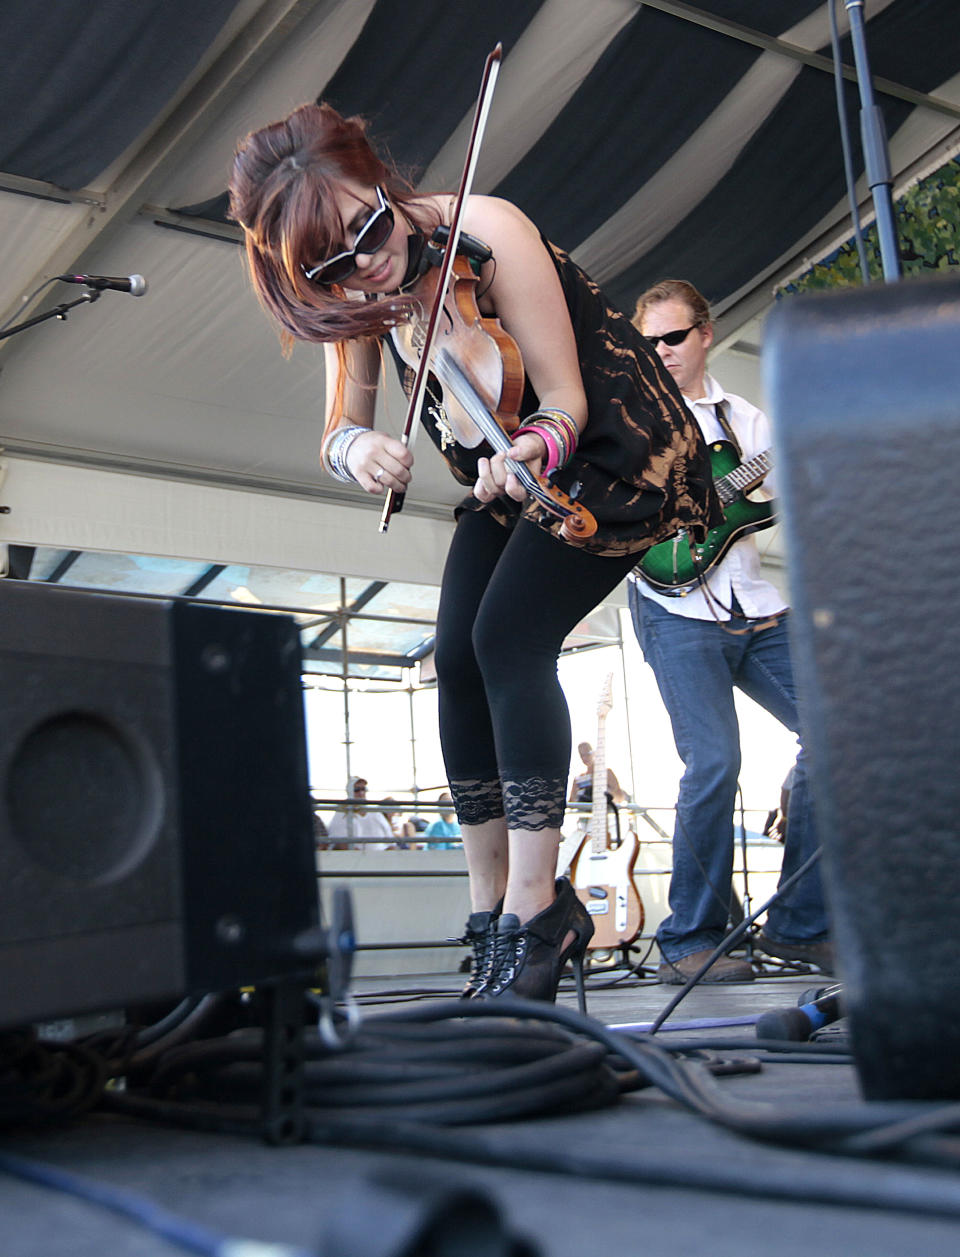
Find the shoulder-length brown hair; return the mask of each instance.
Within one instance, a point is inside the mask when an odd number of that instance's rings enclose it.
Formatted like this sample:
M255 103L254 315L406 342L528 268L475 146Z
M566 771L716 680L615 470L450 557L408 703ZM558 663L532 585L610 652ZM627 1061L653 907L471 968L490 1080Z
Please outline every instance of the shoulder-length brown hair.
M415 193L409 182L382 161L369 142L364 121L357 117L345 118L327 104L304 104L283 119L251 133L237 147L230 184L230 215L243 227L249 271L260 302L279 321L284 348L289 351L293 341L332 342L381 336L408 315L416 299L397 295L373 301L348 300L340 286L322 287L304 277L300 263L312 265L342 245L343 230L333 193L334 185L347 178L370 187L381 185L394 205L418 227L412 205Z

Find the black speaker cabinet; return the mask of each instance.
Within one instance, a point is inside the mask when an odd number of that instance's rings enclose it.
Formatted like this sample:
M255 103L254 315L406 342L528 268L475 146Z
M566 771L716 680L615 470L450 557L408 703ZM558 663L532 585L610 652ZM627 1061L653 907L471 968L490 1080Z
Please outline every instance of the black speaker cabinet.
M768 321L765 360L783 505L794 616L795 665L804 702L815 801L824 839L824 873L861 1088L869 1098L956 1098L960 1096L960 581L954 545L960 533L960 281L946 280L910 282L786 300Z
M0 1027L284 977L296 969L292 939L317 924L317 890L306 762L298 632L291 618L259 612L80 592L11 580L0 582Z

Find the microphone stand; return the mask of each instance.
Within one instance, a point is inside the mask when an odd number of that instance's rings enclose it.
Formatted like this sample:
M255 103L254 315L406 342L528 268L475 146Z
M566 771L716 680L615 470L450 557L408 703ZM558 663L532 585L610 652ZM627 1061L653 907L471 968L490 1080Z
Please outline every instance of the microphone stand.
M100 290L87 290L77 298L69 302L62 303L39 315L8 328L0 332L0 340L27 329L51 318L55 318L65 321L70 310L79 305L91 303L99 299L102 294Z
M871 77L867 55L863 16L864 0L844 0L850 23L850 31L861 102L861 136L867 180L873 197L884 278L886 282L894 282L902 278L902 267L896 233L892 194L892 179L883 117L874 101Z

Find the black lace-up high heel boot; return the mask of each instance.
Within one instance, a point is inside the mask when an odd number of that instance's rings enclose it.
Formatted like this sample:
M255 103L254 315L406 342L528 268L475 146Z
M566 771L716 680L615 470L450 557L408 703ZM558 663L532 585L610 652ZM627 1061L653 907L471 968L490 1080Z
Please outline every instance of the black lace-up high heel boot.
M464 934L458 941L471 946L472 954L470 975L460 995L461 999L472 999L483 993L489 983L494 964L496 929L503 902L501 899L492 911L472 912L468 918Z
M494 942L493 972L480 998L496 998L502 994L555 1003L558 984L565 964L569 959L574 966L580 1012L587 1012L583 976L583 959L595 925L566 878L556 880L557 896L553 904L522 925L514 914L502 914L497 924ZM566 941L572 931L573 939Z

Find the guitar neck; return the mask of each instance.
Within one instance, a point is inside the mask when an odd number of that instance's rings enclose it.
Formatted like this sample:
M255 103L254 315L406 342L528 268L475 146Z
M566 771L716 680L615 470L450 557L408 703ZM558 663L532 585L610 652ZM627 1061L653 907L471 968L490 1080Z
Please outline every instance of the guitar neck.
M727 504L735 500L740 494L748 492L759 485L772 468L772 450L768 449L741 463L730 471L715 480L715 486L722 502Z
M604 852L607 848L607 774L605 762L605 713L601 713L598 718L597 742L594 753L592 784L592 803L590 829L592 851L596 854Z

